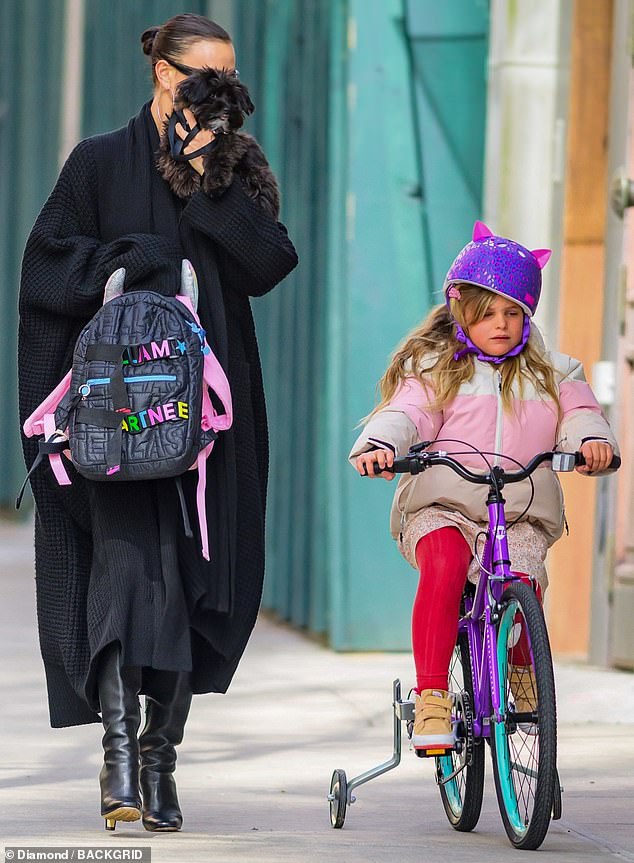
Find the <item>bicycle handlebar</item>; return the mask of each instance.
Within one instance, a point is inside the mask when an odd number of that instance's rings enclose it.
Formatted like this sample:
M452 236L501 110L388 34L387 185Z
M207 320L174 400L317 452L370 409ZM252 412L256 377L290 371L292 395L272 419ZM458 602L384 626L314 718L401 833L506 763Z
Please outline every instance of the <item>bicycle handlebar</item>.
M410 451L406 456L395 459L392 467L380 468L378 464L373 465L375 475L385 472L418 474L434 465L444 465L449 467L462 478L472 483L477 484L489 485L491 481L490 471L484 474L477 474L466 468L459 462L443 451L432 452L424 451L414 452ZM553 470L564 472L572 471L576 466L585 465L585 458L580 452L570 453L548 451L537 454L523 469L513 472L508 472L500 468L497 469L505 484L519 482L527 478L541 464L546 461L556 462ZM618 456L614 456L608 468L617 470L622 461Z

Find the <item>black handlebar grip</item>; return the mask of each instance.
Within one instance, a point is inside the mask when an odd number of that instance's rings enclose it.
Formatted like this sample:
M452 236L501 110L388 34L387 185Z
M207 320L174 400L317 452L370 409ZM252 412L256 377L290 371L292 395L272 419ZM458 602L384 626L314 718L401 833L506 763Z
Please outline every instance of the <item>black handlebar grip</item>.
M398 473L399 472L406 472L403 466L399 471L396 464L391 467L389 465L382 469L377 462L373 462L373 469L374 475L379 475L384 472ZM367 469L364 475L367 476Z
M377 464L379 463L374 462L373 465L373 471L375 475L379 475L382 471L383 469ZM364 467L362 476L369 476L366 465Z

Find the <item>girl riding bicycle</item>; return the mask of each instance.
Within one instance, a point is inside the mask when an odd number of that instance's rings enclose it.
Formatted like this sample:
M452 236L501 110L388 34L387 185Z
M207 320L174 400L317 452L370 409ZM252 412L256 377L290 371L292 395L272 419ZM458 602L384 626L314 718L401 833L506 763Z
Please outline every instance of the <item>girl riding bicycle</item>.
M370 415L348 458L362 476L374 477L377 464L386 480L395 478L389 470L396 456L404 456L413 444L425 440L452 455L470 469L483 472L496 463L512 471L543 450L581 451L587 463L576 470L591 475L605 474L619 447L584 374L580 362L564 354L548 351L532 319L541 293L541 270L552 254L547 250L530 251L514 241L494 235L482 222L476 222L472 241L463 248L451 266L444 284L446 303L433 309L425 320L406 337L381 380L381 402ZM485 491L456 476L449 468L440 466L415 476L405 475L399 481L392 508L391 531L407 561L421 573L412 616L412 639L417 681L413 746L423 754L453 747L452 695L448 690L449 663L456 640L461 599L466 579L476 580L480 565L472 552L488 523ZM535 585L540 600L548 583L544 563L548 549L562 534L565 521L562 491L556 475L545 465L531 479L504 488L509 548L516 575ZM519 670L528 665L526 637L519 631L511 660L518 673L511 681L517 711L532 710L533 688Z

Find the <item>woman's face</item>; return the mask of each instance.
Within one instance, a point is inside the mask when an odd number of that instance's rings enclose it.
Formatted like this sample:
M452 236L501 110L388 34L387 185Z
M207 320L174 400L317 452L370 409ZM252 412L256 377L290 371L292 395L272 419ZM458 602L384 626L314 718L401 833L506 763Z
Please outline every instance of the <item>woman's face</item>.
M213 40L204 39L192 43L187 50L179 59L179 64L197 70L206 67L214 69L231 71L235 70L235 51L232 43ZM187 77L177 70L177 82Z
M502 356L517 346L522 339L524 320L524 313L520 306L505 297L496 294L480 322L470 324L467 331L471 340L482 353L491 356Z
M232 43L208 39L201 39L190 44L186 51L178 59L178 65L192 70L198 70L206 67L214 69L231 71L235 70L235 51ZM172 96L178 84L187 77L185 73L174 66L167 60L161 59L156 63L155 72L162 88Z

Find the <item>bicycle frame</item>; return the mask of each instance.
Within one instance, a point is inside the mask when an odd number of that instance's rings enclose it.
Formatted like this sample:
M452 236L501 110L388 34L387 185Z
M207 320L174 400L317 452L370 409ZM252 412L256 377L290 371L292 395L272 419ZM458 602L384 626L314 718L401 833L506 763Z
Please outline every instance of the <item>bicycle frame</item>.
M489 525L482 557L479 580L473 597L465 597L465 614L459 622L459 632L465 632L468 636L474 697L473 712L475 737L488 737L490 733L489 717L498 722L503 719L500 698L500 684L496 659L497 651L496 625L498 618L498 606L506 583L519 578L511 573L504 505L504 500L499 492L495 494L491 491L487 502ZM480 624L484 618L484 627Z

